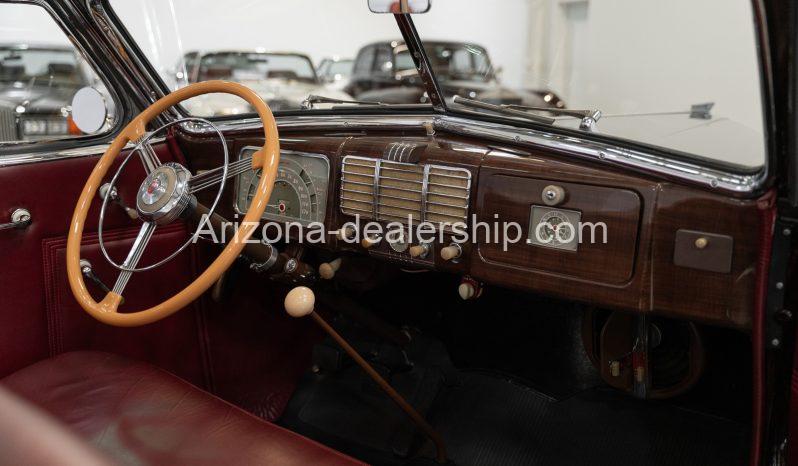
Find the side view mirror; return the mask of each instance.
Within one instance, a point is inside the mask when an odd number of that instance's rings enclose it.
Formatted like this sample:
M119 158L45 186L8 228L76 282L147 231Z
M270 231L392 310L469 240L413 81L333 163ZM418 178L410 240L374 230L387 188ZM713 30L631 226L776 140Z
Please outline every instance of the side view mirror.
M383 14L385 13L396 14L420 14L427 13L431 7L431 0L368 0L368 5L371 12Z
M93 134L102 129L106 121L108 114L108 108L104 96L96 89L92 87L83 87L77 91L72 100L71 109L72 122L85 134Z

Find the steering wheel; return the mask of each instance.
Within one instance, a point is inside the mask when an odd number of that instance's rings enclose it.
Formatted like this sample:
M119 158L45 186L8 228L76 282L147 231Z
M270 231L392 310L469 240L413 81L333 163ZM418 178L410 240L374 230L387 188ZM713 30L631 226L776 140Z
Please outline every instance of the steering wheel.
M68 280L74 296L83 309L97 320L114 326L129 327L144 325L160 320L185 307L212 286L236 259L257 227L270 197L279 164L279 135L274 117L268 106L254 91L238 83L222 81L207 81L193 84L170 93L155 102L130 122L115 139L97 163L84 186L74 211L68 236L66 256ZM133 273L152 269L173 258L198 235L199 230L177 251L160 262L147 267L137 268L140 259L157 226L170 223L184 216L196 203L195 192L217 183L221 185L209 216L219 201L226 177L250 169L262 169L261 178L241 226L212 264L188 286L167 300L148 309L132 312L117 312L123 300L122 294ZM225 153L225 163L222 167L194 176L184 167L176 163L161 164L149 143L152 136L168 126L184 122L199 121L210 124L221 138L221 133L211 122L196 118L186 118L169 123L150 133L146 131L147 124L165 110L187 99L209 93L228 93L242 98L255 108L263 124L265 141L262 148L253 154L251 161L245 160L232 164L228 164L226 143L222 137L222 143ZM102 226L105 207L109 196L105 195L100 217L98 234L102 251L108 261L121 271L114 286L99 303L94 300L84 282L80 262L80 247L84 226L91 202L112 165L130 141L137 142L136 147L123 161L111 182L111 189L133 153L138 151L147 175L136 194L136 209L142 225L130 251L122 264L115 263L108 255L102 243Z

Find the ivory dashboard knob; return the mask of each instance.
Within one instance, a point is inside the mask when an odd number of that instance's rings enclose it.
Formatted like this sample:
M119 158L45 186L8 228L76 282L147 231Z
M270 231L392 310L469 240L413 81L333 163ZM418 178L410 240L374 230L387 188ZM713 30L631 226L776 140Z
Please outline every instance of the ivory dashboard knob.
M423 258L427 256L430 248L428 244L424 243L425 244L416 245L409 247L409 255L414 258Z
M453 243L448 246L441 249L440 255L443 260L448 261L456 259L460 257L462 253L462 249L459 244Z
M340 228L337 236L339 240L346 241L350 240L355 237L356 230L351 226L346 226Z
M481 283L468 276L464 276L458 288L458 293L462 300L471 300L479 298L482 294L483 286Z
M474 286L470 283L464 282L459 285L458 289L458 293L462 300L467 300L473 298L476 293Z
M287 295L284 302L286 312L291 316L297 318L306 316L314 312L315 295L311 289L302 285L291 290Z
M319 267L319 275L324 279L328 280L332 279L340 268L342 261L341 257L327 263L322 263Z
M378 244L382 241L382 238L380 237L369 236L365 236L361 242L361 246L366 249L368 249Z

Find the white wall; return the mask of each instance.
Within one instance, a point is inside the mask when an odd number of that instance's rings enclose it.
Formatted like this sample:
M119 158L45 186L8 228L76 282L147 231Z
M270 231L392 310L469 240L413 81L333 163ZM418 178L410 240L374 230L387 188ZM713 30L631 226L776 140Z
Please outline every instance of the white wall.
M586 0L587 14L584 33L588 40L582 40L570 72L563 70L570 51L560 45L569 41L568 23L563 12L577 2L571 0L530 0L530 23L537 25L530 47L537 52L530 55L525 78L530 85L565 90L563 97L570 106L599 108L608 113L630 113L685 110L694 103L715 102L714 114L727 117L761 133L760 89L751 6L749 0ZM541 45L549 37L562 38L547 47Z
M26 43L67 45L69 42L66 36L49 14L43 9L34 5L12 4L1 4L0 9L0 44L7 44Z

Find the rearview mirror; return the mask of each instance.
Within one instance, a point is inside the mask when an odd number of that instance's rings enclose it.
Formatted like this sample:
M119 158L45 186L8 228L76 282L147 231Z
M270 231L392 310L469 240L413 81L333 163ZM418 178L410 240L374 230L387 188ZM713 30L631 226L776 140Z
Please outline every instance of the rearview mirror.
M72 120L77 127L81 131L86 134L93 134L99 131L105 123L108 114L108 110L105 99L101 93L96 89L92 87L84 87L77 91L72 100L71 111Z
M376 13L407 14L420 14L427 13L431 7L431 0L368 0L369 8L371 12Z

